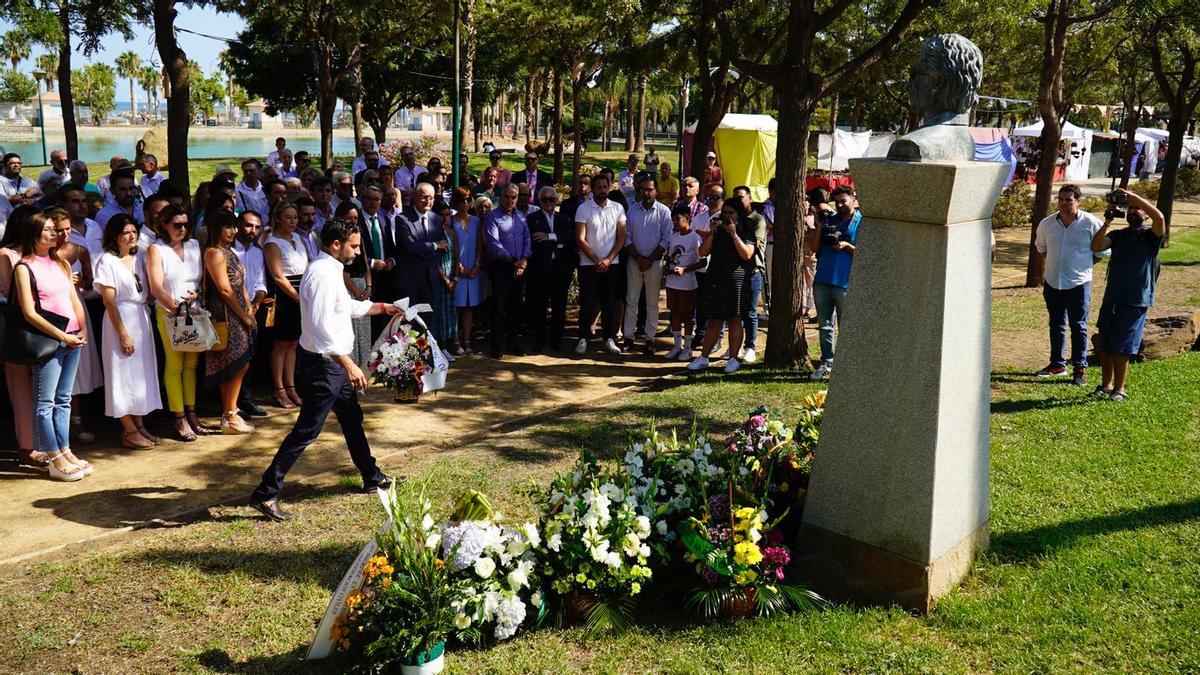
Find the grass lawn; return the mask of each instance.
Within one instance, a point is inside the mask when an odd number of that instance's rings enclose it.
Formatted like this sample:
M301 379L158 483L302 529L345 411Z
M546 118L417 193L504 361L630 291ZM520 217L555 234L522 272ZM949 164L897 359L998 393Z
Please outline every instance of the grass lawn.
M1200 353L1134 367L1127 405L1089 400L1078 388L1002 372L993 376L992 546L962 587L924 618L900 611L835 606L821 612L713 625L681 615L673 606L649 604L637 631L592 640L576 629L536 631L487 651L455 651L448 660L454 672L613 671L1008 671L1115 670L1188 672L1200 668L1200 558L1200 481L1195 472L1200 450ZM345 491L357 478L326 490L293 489L285 496L300 518L281 527L253 517L247 507L214 507L206 517L168 529L143 530L93 550L76 548L0 576L0 609L8 629L0 633L0 663L9 671L94 670L109 671L294 672L335 583L381 516L373 498ZM511 520L531 514L521 490L566 466L583 446L610 455L650 420L683 424L694 416L720 433L760 402L786 411L816 386L791 373L748 368L728 379L713 375L668 381L602 409L580 412L451 451L412 457L398 468L413 479L431 477L434 488L448 497L467 487L485 489ZM318 673L347 665L335 660L307 669Z

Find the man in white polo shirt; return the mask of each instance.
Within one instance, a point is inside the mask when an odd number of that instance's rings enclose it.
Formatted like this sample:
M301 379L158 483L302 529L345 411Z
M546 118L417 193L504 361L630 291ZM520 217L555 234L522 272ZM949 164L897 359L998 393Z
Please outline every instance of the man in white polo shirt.
M1043 219L1036 228L1035 247L1045 258L1043 294L1049 317L1050 363L1035 374L1040 377L1066 375L1065 344L1069 328L1071 340L1072 381L1076 386L1086 386L1087 322L1094 255L1091 249L1092 238L1104 225L1096 216L1079 209L1081 192L1078 186L1069 183L1060 188L1057 198L1058 212Z
M600 312L605 351L618 356L621 352L615 341L616 327L615 309L618 281L622 272L618 255L626 242L626 217L624 208L607 198L612 184L607 174L600 174L591 179L592 200L581 204L575 214L576 241L580 259L579 274L580 295L579 340L575 349L576 354L585 354L597 303Z

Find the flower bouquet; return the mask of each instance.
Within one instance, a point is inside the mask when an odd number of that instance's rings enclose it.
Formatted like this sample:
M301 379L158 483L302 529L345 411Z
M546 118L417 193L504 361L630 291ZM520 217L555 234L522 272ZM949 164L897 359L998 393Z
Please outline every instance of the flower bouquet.
M650 517L633 492L630 476L619 469L603 468L585 451L573 472L556 476L548 491L537 491L534 495L542 512L540 522L541 546L537 547L537 570L559 601L561 616L584 621L590 631L597 632L608 628L623 629L630 625L635 599L652 576L651 559L654 536Z
M330 630L330 636L339 649L355 654L362 670L370 672L392 670L398 665L403 672L436 673L443 668L445 642L455 631L456 601L463 593L464 587L441 557L440 534L431 514L431 504L424 499L424 489L409 488L399 495L393 486L386 502L391 524L376 536L379 554L369 559L363 569L361 587L347 596L344 612L338 616Z
M371 352L368 363L373 382L392 388L394 399L398 402L416 402L424 389L423 376L432 371L434 364L434 352L426 329L413 323L398 323L395 332L382 339Z
M535 524L525 523L515 530L500 526L500 516L492 514L486 496L469 489L456 503L454 516L441 527L442 552L453 578L461 582L461 594L451 603L456 611L454 622L459 639L481 644L490 640L501 641L511 638L528 618L544 616L546 609L535 568L536 560L535 552L541 541Z

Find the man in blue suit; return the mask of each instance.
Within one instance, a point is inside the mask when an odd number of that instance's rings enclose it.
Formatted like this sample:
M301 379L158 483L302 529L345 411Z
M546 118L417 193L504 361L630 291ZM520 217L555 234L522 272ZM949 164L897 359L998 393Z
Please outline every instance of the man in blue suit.
M395 274L393 278L399 298L408 297L411 304L432 302L433 290L440 282L439 272L442 255L448 250L449 246L440 217L431 211L435 199L433 185L422 181L414 190L412 204L403 211L396 225L399 252L394 264Z
M547 345L552 351L559 352L565 324L567 295L577 259L575 247L575 228L572 217L556 211L558 196L553 186L543 186L537 193L537 209L526 218L532 241L532 256L530 260L527 286L528 304L534 351L542 351ZM547 327L546 316L547 303L550 307L550 321Z

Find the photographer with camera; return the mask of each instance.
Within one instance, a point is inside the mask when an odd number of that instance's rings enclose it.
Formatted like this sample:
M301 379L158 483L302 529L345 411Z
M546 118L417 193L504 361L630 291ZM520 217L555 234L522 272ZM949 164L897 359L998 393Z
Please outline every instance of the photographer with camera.
M1087 340L1086 323L1090 299L1090 285L1094 260L1091 242L1103 225L1097 217L1079 208L1081 190L1077 185L1067 184L1061 187L1057 196L1057 212L1043 219L1036 228L1035 248L1045 257L1043 295L1049 317L1050 363L1034 375L1040 377L1066 375L1065 344L1069 326L1071 339L1072 381L1077 386L1086 386L1086 350Z
M1165 233L1165 217L1150 201L1123 189L1118 189L1108 195L1109 207L1105 213L1105 223L1091 240L1091 251L1096 252L1111 248L1106 287L1097 323L1099 334L1097 349L1102 365L1102 383L1093 391L1094 396L1120 402L1127 400L1125 385L1130 357L1139 352L1148 308L1153 305L1155 285L1158 274L1157 256ZM1110 232L1112 221L1123 217L1129 226ZM1120 208L1128 205L1127 213ZM1145 224L1148 216L1151 224Z
M817 264L813 287L813 295L817 310L821 353L821 362L811 375L811 379L818 380L829 378L833 363L835 342L834 325L836 320L840 332L840 321L844 315L845 297L856 246L861 214L857 209L857 203L852 189L842 186L832 192L833 207L826 203L817 204L819 225L819 247L817 253Z

